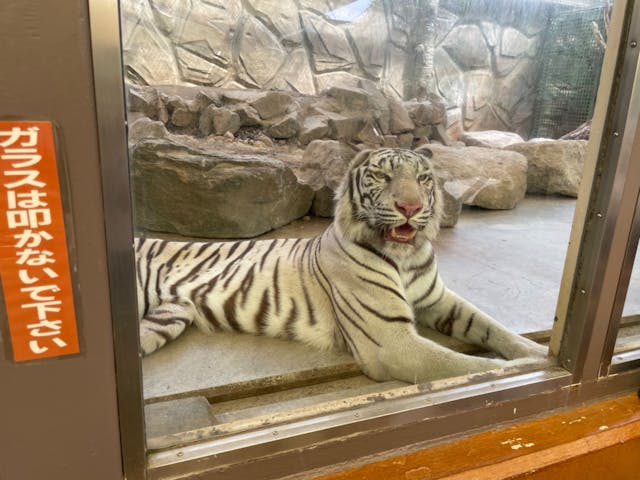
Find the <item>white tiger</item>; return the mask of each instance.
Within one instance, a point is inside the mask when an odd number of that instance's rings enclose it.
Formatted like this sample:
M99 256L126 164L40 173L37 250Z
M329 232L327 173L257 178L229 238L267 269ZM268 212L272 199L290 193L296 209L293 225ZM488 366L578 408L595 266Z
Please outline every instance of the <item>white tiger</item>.
M180 334L193 322L204 332L237 331L301 341L318 348L350 352L367 376L377 380L397 379L409 382L418 382L521 364L524 357L540 359L546 355L545 348L510 331L478 309L446 288L438 273L431 242L438 232L442 206L427 148L419 153L402 149L381 149L359 153L351 163L336 197L335 220L321 236L308 239L249 240L223 243L177 242L142 238L136 241L137 271L141 345L144 353L149 354ZM458 353L420 335L416 332L416 323L424 324L442 333L489 349L510 360L484 358Z

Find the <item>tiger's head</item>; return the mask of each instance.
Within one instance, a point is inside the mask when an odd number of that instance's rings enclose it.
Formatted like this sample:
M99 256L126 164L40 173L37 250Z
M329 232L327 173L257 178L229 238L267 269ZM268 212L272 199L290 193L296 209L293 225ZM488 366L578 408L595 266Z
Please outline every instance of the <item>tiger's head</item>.
M367 244L392 257L403 257L420 248L427 242L433 240L437 235L442 214L442 201L430 159L432 151L424 147L416 151L401 149L383 149L362 151L353 159L337 193L335 218L338 230L345 237L355 242Z

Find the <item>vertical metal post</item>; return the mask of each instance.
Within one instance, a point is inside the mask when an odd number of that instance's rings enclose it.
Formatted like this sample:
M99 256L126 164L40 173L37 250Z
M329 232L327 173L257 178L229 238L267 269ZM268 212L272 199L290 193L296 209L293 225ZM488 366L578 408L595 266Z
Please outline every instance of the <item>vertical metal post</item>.
M101 164L109 278L114 335L114 347L116 362L116 379L118 390L118 403L123 460L126 478L144 478L146 469L144 417L142 394L142 380L139 347L132 222L132 208L128 158L124 88L121 52L119 4L118 0L88 0L89 7L98 133Z

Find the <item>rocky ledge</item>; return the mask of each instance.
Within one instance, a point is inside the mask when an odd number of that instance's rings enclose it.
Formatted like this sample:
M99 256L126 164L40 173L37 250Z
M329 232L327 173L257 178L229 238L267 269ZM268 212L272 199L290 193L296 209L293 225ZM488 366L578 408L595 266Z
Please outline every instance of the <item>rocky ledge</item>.
M137 226L142 229L206 238L249 238L281 226L305 215L332 216L333 196L350 161L359 150L384 146L412 148L426 144L434 151L433 161L446 202L443 227L455 226L463 204L491 209L512 209L529 193L577 196L587 141L524 141L518 135L508 132L468 132L452 145L438 133L444 114L435 102L401 102L361 88L332 88L320 97L308 97L275 91L266 92L206 89L194 87L135 88L129 90L129 137Z

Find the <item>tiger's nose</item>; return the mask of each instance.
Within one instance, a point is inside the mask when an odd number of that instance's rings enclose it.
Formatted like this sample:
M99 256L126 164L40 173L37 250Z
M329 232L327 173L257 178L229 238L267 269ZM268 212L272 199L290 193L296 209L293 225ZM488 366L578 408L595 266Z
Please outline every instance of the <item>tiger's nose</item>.
M410 218L421 210L424 206L420 203L412 203L396 202L395 205L396 209L403 214L406 218Z

